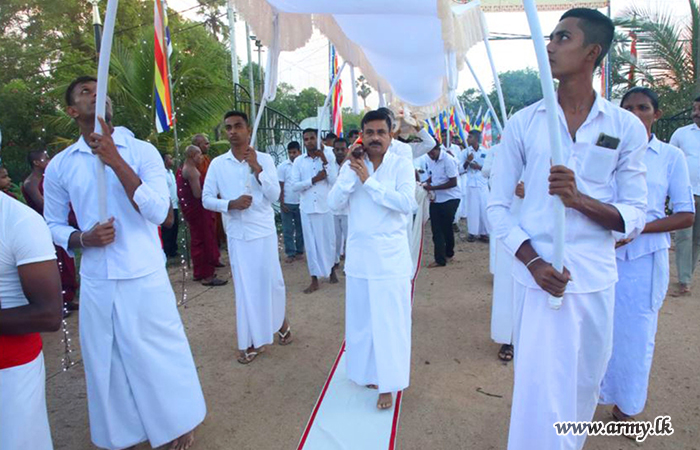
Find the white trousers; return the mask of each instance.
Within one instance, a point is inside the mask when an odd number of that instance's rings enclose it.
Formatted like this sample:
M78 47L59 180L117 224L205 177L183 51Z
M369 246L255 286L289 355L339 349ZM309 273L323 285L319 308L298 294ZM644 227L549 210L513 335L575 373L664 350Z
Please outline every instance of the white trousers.
M658 320L658 310L653 309L652 292L654 259L656 254L651 254L629 261L617 260L619 280L616 286L613 341L613 352L601 387L600 404L615 404L626 415L636 415L642 412L646 403L650 373L652 364ZM666 264L666 273L669 270Z
M91 436L95 446L110 449L122 449L148 440L153 448L163 445L188 432L202 422L206 414L206 408L197 372L167 273L164 267L149 275L134 279L121 280L81 279L81 301L79 326L81 349L85 368Z
M18 366L0 370L0 450L52 450L53 448L47 412L45 389L45 374L44 357L42 352L31 362Z
M377 385L380 393L397 392L409 386L411 346L411 283L409 278L401 279L371 280L356 278L348 276L346 280L346 361L348 378L357 384L363 386L371 384Z
M515 281L514 290L516 309L514 336L515 355L514 366L514 386L508 445L508 450L581 450L587 436L557 436L554 426L554 422L575 421L591 421L597 405L600 386L612 349L614 294L614 285L602 291L583 294L565 294L560 310L553 310L548 305L548 295L544 290L528 288Z
M488 198L488 187L484 185L485 186L468 187L468 207L467 205L468 212L467 221L468 233L475 236L488 235L486 209Z
M514 262L514 258L506 249L502 241L493 237L489 242L490 248L494 248L494 272L492 298L491 333L491 337L496 343L503 344L512 344L513 337L514 317L515 303L514 305L513 286L514 280L512 276L512 271Z
M335 249L336 243L334 217L331 212L320 214L307 214L301 211L302 226L306 256L309 271L311 276L320 277L329 277L332 269L335 264Z
M458 186L460 191L460 202L459 206L455 215L454 223L458 223L461 218L467 218L468 214L467 202L468 192L468 182L467 173L461 175L457 178L458 182Z
M334 215L335 244L335 262L336 264L340 262L340 257L345 255L345 249L348 231L348 215Z
M285 286L279 260L277 236L274 235L249 241L228 237L228 244L231 267L234 278L238 348L244 350L252 346L256 348L274 343L274 335L282 326L285 315L286 297Z

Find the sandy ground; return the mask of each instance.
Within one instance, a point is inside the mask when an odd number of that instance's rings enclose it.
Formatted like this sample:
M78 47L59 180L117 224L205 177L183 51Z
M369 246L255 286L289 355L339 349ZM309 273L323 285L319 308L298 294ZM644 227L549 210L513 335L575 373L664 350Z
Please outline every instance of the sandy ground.
M344 326L344 277L339 285L322 284L322 290L310 295L301 294L309 280L304 261L282 265L287 288L287 306L296 341L288 347L273 346L249 367L236 363L235 315L232 284L218 288L205 288L191 281L186 281L187 303L180 308L207 401L208 415L197 433L196 449L295 449L342 341ZM423 269L417 280L413 318L413 356L410 388L405 392L397 447L406 449L505 449L512 395L512 365L500 362L496 356L499 346L490 341L491 276L488 272L488 244L458 241L456 257L445 269ZM700 449L700 348L698 344L700 321L700 286L692 297L677 299L669 297L661 311L655 358L646 410L640 418L650 420L659 415L671 415L675 433L669 437L652 437L641 446L651 449ZM63 350L60 332L44 336L47 376L47 400L55 449L91 449L87 414L86 391L77 335L78 317L67 318L76 365L64 373L61 369ZM640 445L621 437L591 437L585 449L600 450L634 449ZM182 291L182 274L175 268L170 270L177 296ZM427 232L423 266L431 261L432 243ZM599 407L595 419L609 421L609 407ZM220 272L230 278L229 269ZM139 449L151 448L144 443Z

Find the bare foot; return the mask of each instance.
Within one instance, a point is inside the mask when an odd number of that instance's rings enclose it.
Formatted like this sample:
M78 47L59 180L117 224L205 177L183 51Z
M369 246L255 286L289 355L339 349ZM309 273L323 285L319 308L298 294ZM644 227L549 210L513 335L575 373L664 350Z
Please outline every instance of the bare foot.
M329 283L332 284L337 284L339 281L336 274L335 270L335 266L331 271Z
M181 436L170 443L168 450L186 450L190 448L194 443L194 430L191 431Z
M678 288L675 292L671 293L672 298L673 297L682 297L690 295L691 291L689 286L684 284L679 284Z
M279 337L279 345L285 346L291 343L293 339L291 332L291 326L286 318L284 322L278 333Z
M445 267L443 266L445 265L441 265L436 262L432 262L426 267L431 268Z
M386 410L391 408L393 404L393 397L391 393L380 393L378 398L377 405L378 409L382 410Z
M297 259L293 256L290 256L285 259L285 263L292 263Z
M317 278L313 277L311 283L302 293L309 294L318 290L319 288L319 284Z

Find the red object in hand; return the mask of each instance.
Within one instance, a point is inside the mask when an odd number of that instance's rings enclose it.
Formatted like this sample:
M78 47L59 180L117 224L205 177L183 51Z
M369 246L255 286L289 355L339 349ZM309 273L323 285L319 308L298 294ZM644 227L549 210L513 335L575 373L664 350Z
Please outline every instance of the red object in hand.
M352 156L357 159L361 158L363 153L363 147L362 136L360 135L357 140L353 143L353 147L354 146L359 144L359 147L354 148L352 152Z

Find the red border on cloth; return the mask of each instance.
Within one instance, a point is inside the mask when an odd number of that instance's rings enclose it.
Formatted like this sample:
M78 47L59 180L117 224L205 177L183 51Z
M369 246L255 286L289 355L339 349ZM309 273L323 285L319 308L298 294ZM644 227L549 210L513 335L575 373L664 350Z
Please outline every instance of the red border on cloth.
M329 374L303 433L302 437L296 450L302 450L308 437L316 416L330 384L345 348L345 341L343 341L339 352ZM388 450L394 450L396 444L400 414L400 410L403 391L398 391L396 398L389 445ZM417 263L413 278L411 282L411 304L413 305L415 286L415 282L420 271L422 261L424 222L421 226L421 240Z

